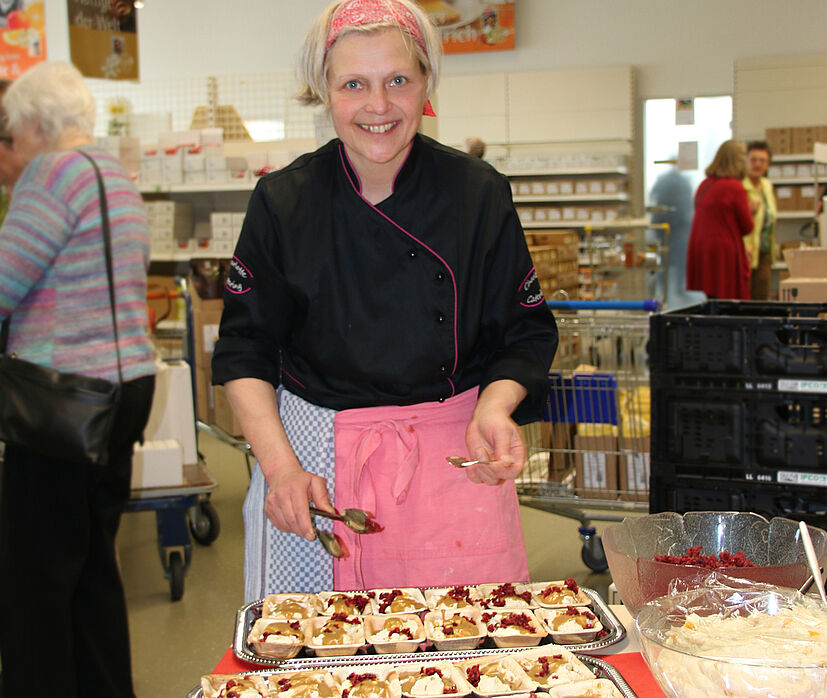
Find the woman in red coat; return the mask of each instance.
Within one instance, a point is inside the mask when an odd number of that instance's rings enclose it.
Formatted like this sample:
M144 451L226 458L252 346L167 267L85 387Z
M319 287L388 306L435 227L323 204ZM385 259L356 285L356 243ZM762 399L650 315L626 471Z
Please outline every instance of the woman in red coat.
M743 144L729 139L720 146L712 162L705 171L707 177L699 186L695 196L695 211L687 250L686 289L703 291L709 298L750 300L750 268L742 238L752 231L753 221L747 195L742 183L746 170L746 152Z

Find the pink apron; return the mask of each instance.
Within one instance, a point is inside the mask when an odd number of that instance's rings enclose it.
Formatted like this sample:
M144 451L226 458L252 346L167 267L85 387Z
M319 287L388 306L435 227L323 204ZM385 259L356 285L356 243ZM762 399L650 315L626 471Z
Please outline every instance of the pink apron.
M335 502L338 509L359 508L372 512L385 530L374 534L357 535L337 522L333 529L343 541L349 556L334 562L334 588L340 590L410 586L434 586L529 580L517 495L513 480L499 486L470 483L464 471L447 464L445 456L466 454L465 434L478 394L475 388L442 402L432 402L409 406L373 407L340 411L335 417Z

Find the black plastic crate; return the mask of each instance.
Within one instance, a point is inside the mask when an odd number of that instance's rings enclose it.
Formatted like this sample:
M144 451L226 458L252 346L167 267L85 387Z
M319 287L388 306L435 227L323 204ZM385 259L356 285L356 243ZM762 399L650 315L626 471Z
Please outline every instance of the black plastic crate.
M751 511L767 517L782 516L800 520L822 527L827 523L827 488L774 483L724 480L713 478L674 478L659 476L653 472L650 484L650 512L673 511L683 514L689 511Z
M736 301L711 301L694 306L652 316L650 322L650 371L652 376L681 374L742 376L754 380L777 377L827 378L827 304Z
M827 474L827 394L723 389L719 388L652 388L651 459L653 470L662 465L673 475L709 475L734 478L773 476L778 469L791 467L807 472Z

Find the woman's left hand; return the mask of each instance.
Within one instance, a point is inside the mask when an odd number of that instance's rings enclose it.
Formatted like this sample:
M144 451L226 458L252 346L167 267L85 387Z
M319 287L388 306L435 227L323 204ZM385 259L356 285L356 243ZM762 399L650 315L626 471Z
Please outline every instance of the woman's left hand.
M500 380L489 384L479 396L470 422L466 431L466 444L470 457L494 462L470 466L465 470L471 482L498 485L508 479L515 479L521 474L524 465L526 453L518 425L511 418L512 413L526 395L526 390L522 385L510 380Z

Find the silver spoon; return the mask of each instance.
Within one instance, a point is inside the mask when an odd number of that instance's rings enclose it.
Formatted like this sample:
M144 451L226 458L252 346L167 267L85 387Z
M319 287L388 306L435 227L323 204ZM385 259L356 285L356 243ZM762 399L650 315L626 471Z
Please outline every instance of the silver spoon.
M336 558L340 558L344 557L344 553L338 540L335 535L327 531L318 529L313 522L313 529L319 541L325 550L332 556Z
M359 534L371 533L380 531L383 528L375 522L367 512L359 509L345 509L340 513L332 513L310 506L309 508L311 514L343 522L350 529Z
M495 461L483 460L468 460L464 458L457 456L451 456L446 458L447 462L456 467L461 468L467 467L478 464L490 464Z

